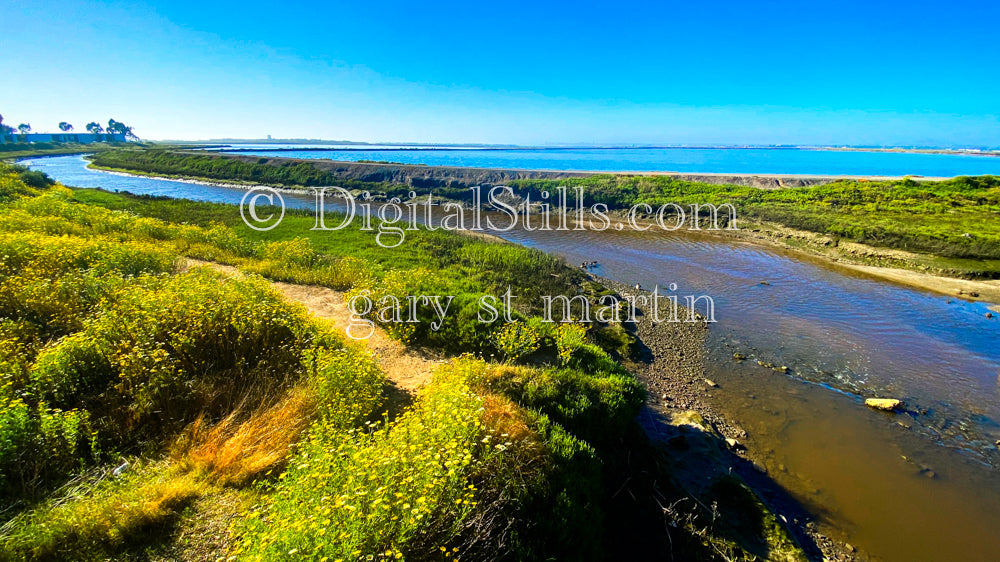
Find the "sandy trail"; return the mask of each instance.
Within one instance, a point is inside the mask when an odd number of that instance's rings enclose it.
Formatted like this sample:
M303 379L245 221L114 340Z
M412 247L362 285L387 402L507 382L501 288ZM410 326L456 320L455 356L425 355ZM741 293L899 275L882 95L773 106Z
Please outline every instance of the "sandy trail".
M391 338L380 328L376 327L372 336L364 340L353 340L364 345L376 359L388 378L398 388L411 393L430 380L432 371L446 361L424 350L414 350ZM350 315L345 299L345 293L324 287L278 282L271 282L288 300L302 304L314 316L328 320L340 331L345 331L349 323ZM186 270L192 267L203 266L232 276L243 275L236 267L188 258L181 270Z

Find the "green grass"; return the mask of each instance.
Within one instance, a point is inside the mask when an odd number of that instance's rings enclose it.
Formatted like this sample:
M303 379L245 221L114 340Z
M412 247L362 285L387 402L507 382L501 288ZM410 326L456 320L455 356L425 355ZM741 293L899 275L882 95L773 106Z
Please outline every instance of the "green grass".
M114 148L119 145L104 143L90 143L86 144L66 143L5 143L0 145L0 160L13 160L22 158L102 152Z
M737 209L737 216L777 223L786 226L877 246L927 253L948 258L979 260L1000 260L1000 177L962 177L947 181L919 182L909 179L890 181L843 180L819 186L767 190L759 188L689 182L661 176L595 176L557 181L543 180L518 180L510 183L519 190L532 193L559 185L584 186L588 201L608 204L612 208L626 208L636 204L647 204L655 208L671 202L686 206L695 203L720 205L729 203Z
M513 560L602 559L607 521L602 507L611 493L606 469L643 402L643 388L611 356L629 347L628 336L609 327L555 327L542 323L527 296L517 315L530 330L503 347L510 364L500 365L464 354L438 370L408 409L379 419L384 377L372 356L283 298L266 278L383 294L453 294L458 304L441 330L385 328L396 338L445 351L500 354L501 326L477 322L473 305L478 295L512 289L517 295L599 293L601 288L583 284L581 273L538 251L444 232L412 232L405 247L384 250L364 231L312 232L310 216L292 212L280 228L266 234L243 227L236 207L65 188L45 180L29 186L22 170L0 166L0 489L6 522L0 529L0 560L123 559L171 539L191 506L231 488L254 491L256 506L234 516L232 555L248 560L379 558ZM183 256L233 264L249 275L232 277L204 268L180 269ZM123 457L135 465L122 476L107 476Z
M929 255L920 263L951 275L1000 277L1000 181L996 176L962 177L945 181L915 181L911 179L888 181L843 180L818 186L769 190L742 186L709 184L659 176L600 175L558 180L516 180L509 183L517 194L539 200L539 192L562 186L583 186L587 205L601 202L613 210L624 210L638 204L648 204L655 209L666 203L734 205L738 217L767 222L875 246L910 251ZM468 190L444 185L400 185L345 181L332 172L321 170L309 163L280 162L264 158L254 161L221 155L194 155L163 150L118 150L96 155L95 162L107 167L144 172L228 180L252 181L289 186L337 185L400 196L411 190L464 201L470 197Z
M95 190L74 190L74 200L170 222L184 222L202 227L215 226L216 230L243 242L243 249L231 242L232 256L199 254L209 259L240 265L239 258L250 258L247 269L275 279L323 285L338 289L367 289L378 295L392 294L402 297L408 294L455 295L456 299L445 326L437 332L430 331L428 317L408 336L411 343L422 343L454 351L497 352L488 339L495 327L478 322L478 298L483 295L501 296L510 286L518 313L529 316L540 314L543 295L574 294L584 278L581 272L540 251L511 244L490 242L443 231L408 231L406 241L396 248L383 248L376 243L373 233L351 228L333 232L313 231L314 219L310 212L289 210L279 227L267 232L255 231L244 224L235 207L228 205L121 195ZM269 259L267 247L276 248L271 254L285 256L280 260ZM289 253L299 256L295 263L288 263Z
M158 148L149 150L119 150L95 155L92 160L95 166L130 170L168 176L191 176L218 180L263 183L286 186L315 186L330 185L335 175L315 168L311 163L288 162L277 166L266 164L268 157L246 161L235 158L226 158L212 153L196 154L177 152L171 149ZM392 185L379 182L346 182L338 183L348 189L371 189L379 191Z
M121 477L115 478L106 473L96 473L76 482L60 498L23 514L9 525L7 533L0 533L0 561L34 560L92 560L157 542L157 535L177 521L184 508L209 491L209 486L193 475L178 473L161 464L140 463L133 458L133 465Z

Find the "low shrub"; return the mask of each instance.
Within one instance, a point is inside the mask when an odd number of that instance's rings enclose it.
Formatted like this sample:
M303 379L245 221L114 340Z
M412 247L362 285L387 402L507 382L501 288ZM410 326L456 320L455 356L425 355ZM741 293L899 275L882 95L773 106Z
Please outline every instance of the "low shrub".
M509 364L515 363L521 358L534 352L539 348L541 336L531 325L521 322L505 323L494 333L493 341L498 350L503 353L504 361Z
M244 519L240 525L240 540L235 552L243 560L291 560L307 558L351 559L443 556L456 553L454 544L465 522L477 506L475 485L470 484L470 476L482 468L494 455L503 455L503 446L483 441L487 431L482 422L482 401L458 378L444 375L424 389L414 407L392 422L371 430L346 429L334 420L324 420L313 429L290 464L268 504Z
M614 373L596 376L574 368L537 367L485 366L475 380L477 387L506 396L522 406L542 413L575 435L593 444L602 445L621 433L635 418L645 397L642 385L630 375Z
M142 546L144 542L155 542L156 535L179 518L182 509L207 492L208 486L194 475L176 472L163 465L144 465L136 462L120 476L114 477L104 470L82 480L46 504L21 514L5 526L5 530L0 536L0 561L86 561L105 558L125 547Z
M90 417L87 411L51 409L43 402L33 409L12 392L11 385L7 384L0 389L0 497L12 494L29 495L37 485L58 479L71 471L84 466L86 462L96 457L98 450L91 427Z

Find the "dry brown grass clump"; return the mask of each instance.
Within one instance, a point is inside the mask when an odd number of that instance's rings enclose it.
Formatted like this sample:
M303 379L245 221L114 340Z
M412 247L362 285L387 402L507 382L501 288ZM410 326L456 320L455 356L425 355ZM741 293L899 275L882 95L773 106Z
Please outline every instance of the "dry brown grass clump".
M226 486L242 486L264 474L282 467L303 431L308 427L316 407L314 397L304 389L295 389L281 401L257 413L247 416L238 409L214 425L209 426L203 416L199 416L186 433L185 437L175 449L174 458L184 467L206 475L216 483Z

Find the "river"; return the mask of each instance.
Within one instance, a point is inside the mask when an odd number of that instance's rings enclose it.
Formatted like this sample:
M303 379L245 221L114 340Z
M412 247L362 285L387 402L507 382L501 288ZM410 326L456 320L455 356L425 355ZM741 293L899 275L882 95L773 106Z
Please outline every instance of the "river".
M801 255L761 246L691 233L516 230L502 234L506 239L564 256L570 264L596 259L600 264L595 273L629 284L664 287L676 282L678 295L709 295L715 300L717 321L709 335L709 374L720 386L705 400L748 430L747 446L773 479L813 513L826 534L853 545L864 555L877 560L995 560L1000 549L1000 476L1000 455L994 442L1000 438L1000 321L986 318L987 305L937 295L873 279ZM241 190L164 180L114 175L86 169L82 156L38 158L24 162L67 185L239 204ZM874 394L906 399L908 413L886 414L864 408L861 397ZM310 197L285 197L292 206L312 208ZM757 361L790 367L787 374L758 366ZM735 362L733 353L747 355L748 361ZM875 172L895 176L895 169Z

